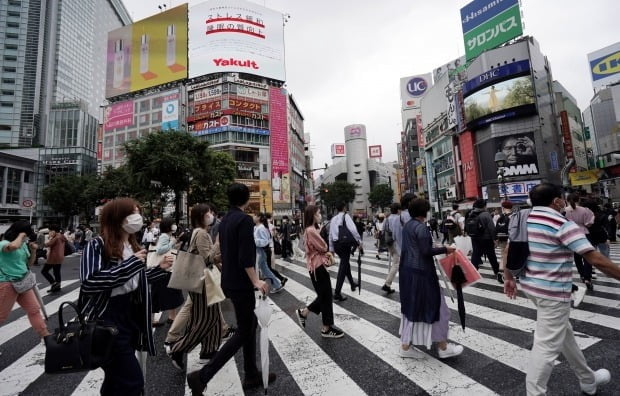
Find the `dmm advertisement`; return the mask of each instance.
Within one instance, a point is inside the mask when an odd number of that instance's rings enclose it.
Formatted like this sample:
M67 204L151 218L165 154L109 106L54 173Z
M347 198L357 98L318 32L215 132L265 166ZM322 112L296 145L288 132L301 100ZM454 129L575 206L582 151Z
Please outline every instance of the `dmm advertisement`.
M591 75L593 88L598 89L614 82L620 81L620 42L619 42L588 54L588 59Z
M506 182L510 181L510 177L530 175L538 175L539 173L535 142L533 132L511 135L503 137L493 138L477 145L478 152L479 168L481 172L482 182L497 181L497 166L495 166L495 154L499 151L503 152L506 156L506 162L504 168L504 174Z
M288 139L287 106L287 94L285 89L274 87L270 87L269 92L269 109L271 141L271 158L273 203L291 203L290 190L290 181Z
M464 7L461 12L466 59L468 61L476 57L484 51L495 48L508 41L523 34L521 17L521 13L518 0L495 1L490 3L487 1L477 0Z
M124 27L112 31L108 34L107 51L106 86L106 98L112 97L182 79L187 78L187 41L188 37L187 28L187 3Z
M189 22L189 76L194 77L206 74L224 72L238 72L254 74L285 82L284 44L283 19L282 14L254 3L240 0L213 0L190 7Z
M534 113L536 110L534 93L531 76L527 75L500 82L482 89L472 94L464 99L465 113L465 120L469 128L476 129L489 123L508 118Z

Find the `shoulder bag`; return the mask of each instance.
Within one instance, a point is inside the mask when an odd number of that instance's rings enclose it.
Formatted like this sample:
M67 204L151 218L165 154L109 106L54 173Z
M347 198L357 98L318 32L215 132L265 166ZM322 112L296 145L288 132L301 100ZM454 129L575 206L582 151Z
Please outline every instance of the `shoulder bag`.
M58 313L59 328L55 329L54 333L44 337L46 351L45 356L45 372L49 374L56 374L91 370L101 367L110 361L118 330L115 326L105 325L96 321L86 321L74 303L66 301L60 305ZM67 305L71 306L77 314L77 321L71 321L65 324L63 318L63 308Z
M357 244L357 243L351 232L348 228L346 224L346 213L343 214L342 224L339 226L338 231L338 238L336 242L338 244L346 244L353 245Z
M206 267L204 258L198 254L192 253L196 250L194 244L197 235L197 231L191 238L189 252L181 251L177 252L175 261L168 287L170 288L189 291L202 294L205 277L204 272Z
M21 294L35 287L36 285L36 275L32 271L28 270L24 276L20 280L10 281L10 282L16 293ZM6 276L1 270L0 269L0 273Z
M223 301L226 297L221 287L221 273L219 269L214 266L209 266L211 267L204 270L204 281L206 292L206 297L207 305L209 306Z

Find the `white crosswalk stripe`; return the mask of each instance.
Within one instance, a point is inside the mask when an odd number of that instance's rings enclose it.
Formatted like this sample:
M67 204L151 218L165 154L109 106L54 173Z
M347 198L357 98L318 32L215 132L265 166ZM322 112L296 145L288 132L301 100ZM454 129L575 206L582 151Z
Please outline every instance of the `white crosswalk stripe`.
M270 296L269 302L274 309L270 331L272 371L278 373L278 380L270 386L270 394L305 395L361 395L382 393L379 388L387 394L481 395L512 394L521 390L501 388L501 378L468 368L476 363L467 359L481 360L484 365L495 364L494 370L512 371L516 386L523 386L535 323L535 309L528 299L520 297L516 300L508 300L486 261L481 269L482 279L476 284L464 289L468 323L464 332L457 318L450 325L450 340L465 347L465 353L452 361L439 361L435 352L420 349L425 355L424 359L403 359L397 355L399 336L396 331L400 320L400 302L381 291L389 265L384 253L380 261L375 258L376 251L367 249L362 264L362 291L349 294L349 300L334 305L335 324L346 332L343 340L327 340L320 337L318 326L321 318L310 317L307 329L302 329L296 322L294 310L308 304L315 297L304 262L277 260L278 268L289 280L283 293ZM64 382L43 373L44 345L32 341L35 335L24 312L15 305L8 321L0 329L0 396L39 394L53 381ZM609 341L620 337L620 283L599 272L594 282L595 292L588 292L581 307L571 311L571 321L575 328L576 340L586 355L614 345ZM187 355L187 370L183 373L174 368L163 352L149 359L146 381L151 394L190 395L184 375L203 366L198 363L199 347ZM209 383L206 394L218 396L256 394L242 389L243 371L243 356L238 352ZM103 379L103 370L98 370L77 374L57 391L59 395L98 395ZM79 288L62 295L44 295L48 314L55 314L61 302L78 298ZM556 380L550 387L550 394L565 394L575 390L576 383L564 384ZM358 372L359 365L381 366L370 376ZM612 260L620 263L620 245L612 245ZM608 392L620 385L620 380L612 374L612 384L605 388ZM164 326L155 330L156 339L161 340L168 327ZM77 279L63 281L63 288L77 287ZM566 362L559 358L555 365L561 370L569 370ZM398 392L390 392L393 378L399 378ZM338 268L334 266L329 269L333 286ZM343 344L352 349L351 357L339 350ZM8 353L14 349L24 351L9 360ZM447 298L448 306L454 313L457 309L456 303ZM357 280L357 264L352 260L352 275ZM54 329L57 318L52 316L49 327ZM391 286L398 292L398 277ZM21 338L28 338L30 343L25 345ZM575 272L575 282L579 284L579 275ZM233 318L228 308L226 317ZM563 391L554 393L554 387Z

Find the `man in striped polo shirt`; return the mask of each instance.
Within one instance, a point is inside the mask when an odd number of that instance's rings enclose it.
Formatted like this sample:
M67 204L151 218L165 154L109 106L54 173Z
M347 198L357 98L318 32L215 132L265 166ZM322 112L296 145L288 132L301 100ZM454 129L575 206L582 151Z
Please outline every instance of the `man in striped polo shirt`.
M526 389L528 395L546 395L547 384L556 359L562 353L579 378L581 390L588 395L595 395L598 386L610 381L610 372L604 368L594 371L589 367L582 352L576 343L571 325L569 321L572 284L573 252L581 255L590 263L613 278L620 279L620 268L593 248L577 225L573 222L568 220L560 213L566 206L561 187L548 183L541 183L530 192L530 198L533 208L527 220L528 240L530 252L525 273L520 282L523 290L537 308L537 321L532 350L526 376ZM515 298L517 292L515 280L510 271L505 270L505 292L509 298Z

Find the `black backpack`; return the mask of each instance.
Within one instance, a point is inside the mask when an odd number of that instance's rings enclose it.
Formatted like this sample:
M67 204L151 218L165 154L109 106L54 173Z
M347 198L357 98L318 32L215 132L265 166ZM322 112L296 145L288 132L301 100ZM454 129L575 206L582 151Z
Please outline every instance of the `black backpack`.
M510 218L508 214L502 213L499 217L495 226L495 238L498 240L503 242L508 240L508 231Z
M481 212L476 211L472 211L468 216L465 222L465 226L464 227L466 232L468 236L473 237L481 237L483 234L483 227L480 221L479 216Z
M595 220L593 224L588 228L589 233L590 234L586 235L588 240L593 244L597 245L601 243L605 243L609 238L606 225L607 221L607 214L602 212L595 213Z

